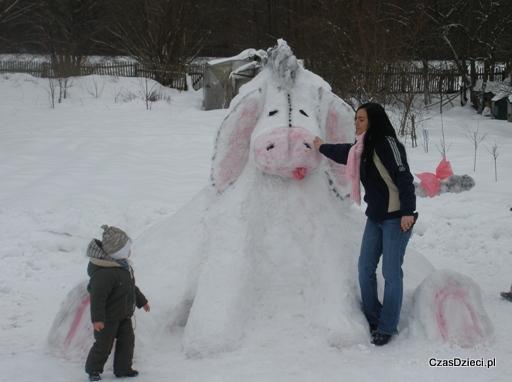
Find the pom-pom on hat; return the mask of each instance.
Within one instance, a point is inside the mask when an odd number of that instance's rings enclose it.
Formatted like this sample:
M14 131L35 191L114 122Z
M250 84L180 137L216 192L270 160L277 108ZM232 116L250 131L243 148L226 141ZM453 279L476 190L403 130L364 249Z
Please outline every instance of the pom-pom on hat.
M123 248L130 239L128 235L124 231L119 228L113 226L103 225L100 227L104 230L102 237L102 247L105 252L109 255L113 254L117 252Z

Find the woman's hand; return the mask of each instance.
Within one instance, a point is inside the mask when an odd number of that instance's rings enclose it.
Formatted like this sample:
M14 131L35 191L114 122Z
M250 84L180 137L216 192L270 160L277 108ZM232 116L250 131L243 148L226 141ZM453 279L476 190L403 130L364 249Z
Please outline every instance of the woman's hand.
M150 307L148 303L146 303L143 307L144 311L146 312L150 312Z
M320 137L316 136L313 142L313 144L316 150L318 151L320 146L325 143Z
M402 216L401 221L401 228L403 232L406 232L411 229L415 222L415 220L414 216L410 215L412 216Z
M93 323L94 331L98 331L98 332L102 330L103 328L104 330L104 322L95 322Z

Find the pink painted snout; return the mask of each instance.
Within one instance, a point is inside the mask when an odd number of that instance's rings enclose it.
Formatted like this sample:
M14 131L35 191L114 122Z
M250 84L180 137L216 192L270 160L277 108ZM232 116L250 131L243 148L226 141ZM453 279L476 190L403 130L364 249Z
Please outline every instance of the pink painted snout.
M320 164L321 160L320 154L315 150L313 145L314 135L302 128L295 127L291 128L276 128L264 133L256 138L253 147L256 164L259 169L265 173L298 180L302 180L313 170Z

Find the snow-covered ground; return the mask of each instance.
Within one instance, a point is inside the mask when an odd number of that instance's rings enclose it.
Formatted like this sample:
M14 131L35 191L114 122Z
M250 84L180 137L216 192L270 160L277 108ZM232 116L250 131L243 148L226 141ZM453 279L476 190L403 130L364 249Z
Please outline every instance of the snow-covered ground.
M99 226L106 223L123 227L134 238L156 223L176 212L208 184L215 134L227 110L201 111L201 92L183 92L163 89L165 101L155 102L149 111L142 99L145 83L140 79L89 77L73 79L68 99L50 109L48 80L17 74L0 76L0 256L2 267L0 275L0 294L3 308L0 317L0 381L31 381L41 378L57 381L85 381L82 358L55 356L48 348L47 337L54 318L66 294L79 282L86 278L85 248L91 238L99 235ZM396 379L423 381L512 381L510 364L512 336L509 322L512 304L499 298L499 291L507 289L512 281L512 123L487 119L478 115L470 108L453 107L443 115L449 159L456 174L469 174L475 178L476 186L469 192L418 199L419 220L409 248L423 254L438 268L455 270L472 278L481 286L485 306L495 328L495 339L489 344L469 349L420 340L404 331L386 347L377 348L367 343L338 348L319 343L306 349L298 340L289 339L275 347L247 347L205 358L188 358L182 353L179 331L160 338L140 338L136 348L135 367L141 371L138 381L391 381ZM440 159L439 147L441 118L433 112L425 123L430 133L430 151L407 147L412 172L434 171ZM429 367L429 359L496 359L496 368L453 367ZM477 130L488 135L478 150L477 169L473 174L473 149L467 133ZM494 164L488 150L495 142L498 146L498 182L494 182ZM136 312L137 322L150 319L144 312ZM104 380L114 380L110 365L103 376ZM135 271L138 264L152 259L134 257ZM152 280L140 280L142 290ZM153 305L151 314L158 314L158 305ZM404 315L411 308L405 304Z

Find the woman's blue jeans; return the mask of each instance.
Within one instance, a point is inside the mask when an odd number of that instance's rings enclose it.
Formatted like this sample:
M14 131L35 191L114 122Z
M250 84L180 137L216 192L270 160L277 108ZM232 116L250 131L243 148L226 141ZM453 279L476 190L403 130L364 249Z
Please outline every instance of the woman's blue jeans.
M403 293L403 278L402 265L407 244L411 235L411 230L403 232L400 227L400 218L385 220L379 223L368 218L362 240L361 249L358 265L358 269L363 311L370 325L377 327L379 332L390 334L396 334L399 320ZM383 303L381 304L378 299L377 288L376 271L381 255L383 259L382 272L385 281Z

